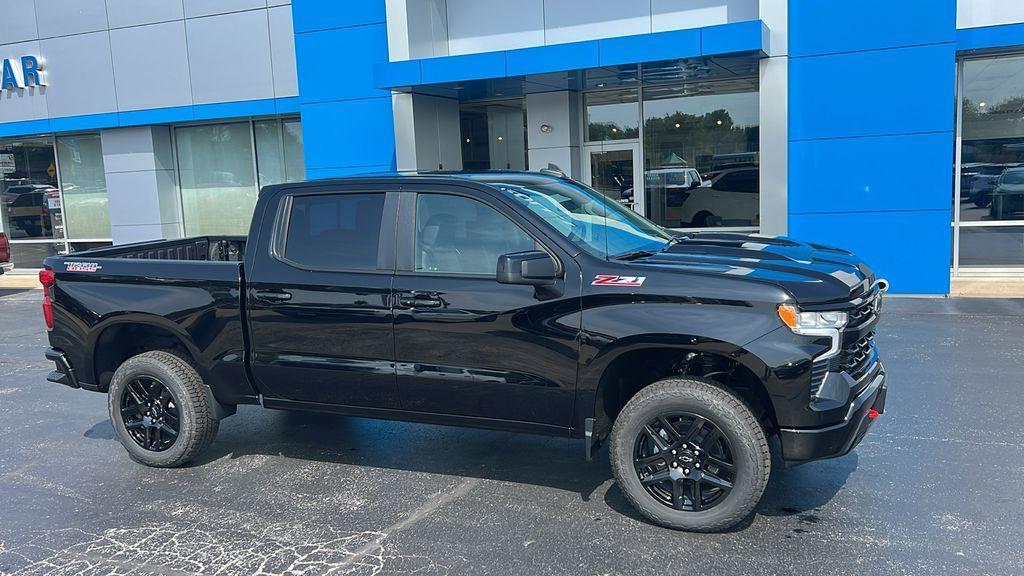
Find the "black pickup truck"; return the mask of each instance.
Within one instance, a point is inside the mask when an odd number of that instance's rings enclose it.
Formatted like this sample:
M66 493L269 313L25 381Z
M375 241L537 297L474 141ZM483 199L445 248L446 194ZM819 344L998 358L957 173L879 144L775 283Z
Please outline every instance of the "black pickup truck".
M768 481L771 463L768 438L778 436L782 460L789 465L848 454L885 406L886 384L873 339L885 283L847 251L777 237L716 233L673 234L576 181L548 173L487 172L387 175L270 186L261 191L248 237L193 238L113 247L47 259L41 273L54 383L106 393L116 434L132 458L148 466L175 467L194 458L213 441L219 422L241 404L538 433L583 439L586 458L607 439L613 475L632 504L655 523L679 529L711 531L732 527L753 511Z

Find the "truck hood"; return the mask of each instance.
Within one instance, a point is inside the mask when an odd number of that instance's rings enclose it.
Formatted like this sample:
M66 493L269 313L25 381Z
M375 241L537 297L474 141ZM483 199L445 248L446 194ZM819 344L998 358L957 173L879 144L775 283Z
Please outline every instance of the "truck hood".
M751 234L721 233L689 233L666 251L635 260L634 263L681 271L742 277L779 286L791 293L801 305L811 305L848 301L870 291L875 282L875 273L851 252L836 248L798 241L785 237L776 237Z

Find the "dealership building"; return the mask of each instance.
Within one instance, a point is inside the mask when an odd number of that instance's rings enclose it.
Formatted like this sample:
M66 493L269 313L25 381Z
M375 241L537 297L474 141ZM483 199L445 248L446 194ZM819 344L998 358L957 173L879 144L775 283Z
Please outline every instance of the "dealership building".
M260 186L277 183L394 170L560 169L664 226L681 230L725 230L789 236L855 250L901 293L944 295L962 278L1024 275L1024 3L1017 0L649 0L130 0L0 0L4 15L0 22L0 226L10 240L16 271L33 271L47 255L111 244L196 235L245 234Z

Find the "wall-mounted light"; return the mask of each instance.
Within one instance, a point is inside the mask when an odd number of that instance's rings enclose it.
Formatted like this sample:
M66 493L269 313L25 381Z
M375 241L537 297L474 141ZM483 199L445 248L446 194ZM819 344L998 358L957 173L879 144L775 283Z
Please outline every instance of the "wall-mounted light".
M720 126L723 124L723 121L719 119L719 120L716 121L716 124Z
M471 141L471 139L470 138L466 138L465 141L466 143L470 143Z
M618 131L618 129L614 127L610 130L614 133L617 133Z
M543 133L549 133L553 131L553 127L549 124L542 124L540 127L540 131Z
M498 141L502 141L503 140L503 136L498 136L497 139Z
M675 129L676 127L677 129L681 127L680 123L675 123L674 125Z

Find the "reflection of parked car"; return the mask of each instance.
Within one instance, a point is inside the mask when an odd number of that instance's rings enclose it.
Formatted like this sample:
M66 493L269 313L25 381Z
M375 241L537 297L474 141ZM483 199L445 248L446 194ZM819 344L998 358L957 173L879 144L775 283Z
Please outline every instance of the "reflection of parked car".
M2 199L5 205L9 205L20 196L27 193L39 191L45 192L53 188L52 186L43 184L18 184L20 185L8 186L2 194Z
M14 266L11 260L10 243L5 233L0 232L0 274L2 274L12 270Z
M961 199L973 202L977 207L982 208L989 206L991 202L991 196L1000 177L1006 170L1020 166L1019 164L1013 163L993 164L989 163L965 164L961 174ZM964 170L968 170L965 175Z
M681 221L692 227L704 227L727 226L736 227L757 226L759 218L759 175L757 166L724 170L709 174L710 187L699 187L692 189L682 208Z
M59 200L55 208L50 200L55 193L59 199L59 192L54 187L49 187L45 190L37 190L21 194L11 202L8 208L8 217L11 225L23 231L30 237L40 237L51 234L53 230L51 212L52 208L59 211Z
M995 220L1001 220L1020 219L1024 218L1024 168L1011 168L1004 171L999 178L990 198L990 219Z

